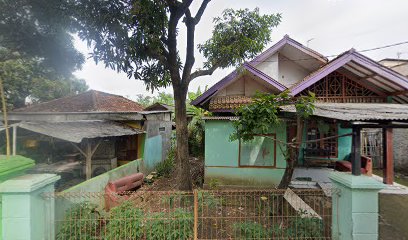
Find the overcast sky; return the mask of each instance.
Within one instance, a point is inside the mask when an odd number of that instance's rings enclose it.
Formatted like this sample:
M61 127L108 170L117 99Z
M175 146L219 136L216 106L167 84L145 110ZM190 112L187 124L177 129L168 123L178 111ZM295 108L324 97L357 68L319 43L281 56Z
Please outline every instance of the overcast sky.
M211 35L213 18L220 15L225 8L232 8L236 9L245 8L253 9L258 6L262 14L281 13L283 17L281 23L272 33L272 41L268 47L278 41L286 34L305 45L309 39L314 39L309 42L309 47L327 56L341 53L351 48L358 50L369 49L401 42L408 41L408 0L403 0L212 0L208 6L201 21L196 29L196 39L197 43L205 42ZM77 77L85 79L91 89L122 95L134 99L137 94L152 95L152 93L147 91L142 81L127 78L126 74L116 72L105 68L103 63L95 64L92 59L88 59L81 70L75 73ZM398 52L402 53L399 57L408 59L408 44L364 53L375 60L380 60L384 58L396 58ZM231 71L233 69L219 69L211 76L196 78L190 85L190 90L195 91L199 86L203 89L206 85L210 87ZM184 56L185 40L185 29L181 22L180 27L179 43L181 56ZM84 42L76 39L76 47L86 55L90 51ZM201 67L203 59L196 50L196 62L195 67ZM200 0L195 0L193 7L193 13L199 7ZM172 92L171 87L159 91Z

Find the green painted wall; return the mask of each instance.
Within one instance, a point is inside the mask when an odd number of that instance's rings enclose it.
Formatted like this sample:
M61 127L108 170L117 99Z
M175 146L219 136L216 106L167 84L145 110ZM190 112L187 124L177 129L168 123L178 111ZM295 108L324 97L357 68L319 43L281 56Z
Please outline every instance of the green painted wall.
M238 167L239 143L238 141L229 142L229 137L233 131L233 127L230 121L206 121L205 126L205 166L223 166Z
M338 139L338 160L344 160L348 157L351 152L352 144L352 136L348 136L346 137L342 137ZM352 129L350 128L341 128L340 124L338 124L338 135L342 135L352 133Z
M92 178L79 184L67 189L63 191L63 193L74 192L103 192L105 187L109 181L112 181L123 177L132 174L139 172L146 172L142 168L142 160L138 159L130 162L124 165L118 167L107 172Z
M278 185L283 175L284 170L286 166L286 162L283 153L286 149L286 145L276 144L276 168L239 167L239 141L230 141L229 138L233 131L233 127L231 121L217 120L207 120L205 126L205 184L208 184L212 179L216 179L220 185L242 185L263 186L272 187ZM281 125L272 128L272 133L276 134L277 139L286 142L286 124L282 123Z

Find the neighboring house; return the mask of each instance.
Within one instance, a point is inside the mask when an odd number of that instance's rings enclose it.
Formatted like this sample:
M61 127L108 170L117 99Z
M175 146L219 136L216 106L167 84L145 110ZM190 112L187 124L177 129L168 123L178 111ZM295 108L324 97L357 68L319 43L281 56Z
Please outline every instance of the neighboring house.
M43 172L54 172L64 174L75 173L89 178L98 175L126 162L142 158L146 168L153 169L155 164L165 158L169 144L172 124L171 119L171 111L166 110L154 111L145 111L141 105L124 97L93 90L83 93L29 106L8 113L10 123L12 127L13 153L29 157L37 161L37 167L32 171Z
M233 131L232 121L237 119L233 111L240 106L249 103L256 92L262 92L274 94L287 90L294 96L306 95L310 91L315 93L317 99L315 117L307 121L303 136L304 140L320 139L327 136L344 135L354 131L349 127L357 121L384 121L408 119L408 110L404 104L408 102L408 80L405 76L385 67L352 49L330 61L318 52L306 47L287 36L251 61L243 64L243 71L234 71L218 82L191 103L213 113L213 117L207 117L205 125L205 180L207 184L213 179L217 179L221 184L270 186L279 184L286 166L285 155L286 147L278 141L287 142L296 136L295 121L291 120L290 114L294 109L285 109L287 119L277 126L271 126L271 135L279 141L257 136L250 142L230 141L229 137ZM299 160L300 164L311 159L330 163L339 160L347 160L352 152L352 137L348 136L304 144ZM403 117L397 114L403 112Z

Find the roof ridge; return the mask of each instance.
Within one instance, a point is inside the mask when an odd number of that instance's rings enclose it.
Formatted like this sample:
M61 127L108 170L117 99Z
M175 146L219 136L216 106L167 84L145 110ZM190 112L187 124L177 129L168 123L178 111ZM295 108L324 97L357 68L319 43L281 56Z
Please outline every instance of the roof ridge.
M250 63L257 63L261 62L267 58L275 53L286 44L290 44L292 46L299 48L299 50L303 49L306 51L302 51L308 55L312 55L310 53L317 55L317 59L315 56L316 59L323 60L323 62L327 63L328 61L327 57L317 51L310 48L291 38L286 34L285 36L273 45L261 53L249 62ZM309 53L306 52L311 52Z
M37 103L23 107L14 109L11 111L19 110L28 109L32 107L32 106L36 106L48 104L59 100L66 99L79 96L82 95L84 95L93 90L87 90L89 91L82 92L77 94L64 96L60 98L53 99L48 101Z

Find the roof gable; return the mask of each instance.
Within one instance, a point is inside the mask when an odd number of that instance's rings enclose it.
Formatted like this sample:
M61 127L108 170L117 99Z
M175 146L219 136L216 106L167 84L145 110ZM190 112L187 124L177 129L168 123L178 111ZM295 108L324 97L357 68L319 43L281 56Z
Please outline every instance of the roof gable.
M122 96L111 94L104 92L93 90L91 90L86 92L72 96L69 96L57 99L42 103L36 104L23 108L12 110L15 112L132 112L143 111L143 107L141 105Z
M314 58L322 62L323 63L327 63L328 59L324 56L316 51L309 48L291 38L287 35L285 35L282 39L265 51L250 61L250 64L255 66L256 65L264 61L268 58L270 57L284 47L284 46L289 45L304 53L308 55L312 58Z
M363 79L387 93L392 95L393 93L408 90L408 78L384 66L357 52L353 48L337 57L321 68L307 76L302 81L291 88L292 95L296 95L323 78L329 74L341 68L343 68L359 76L359 79ZM408 102L408 96L400 96L397 98L404 98L403 102Z
M232 72L220 81L218 82L210 88L200 96L193 101L192 100L192 105L201 105L206 102L220 90L227 86L229 84L236 80L239 75L240 75L239 71L235 70ZM280 91L285 91L283 90L288 89L283 85L271 77L267 75L261 71L252 66L247 63L246 62L243 66L244 69L256 76L261 80L263 81L272 87L275 88Z

